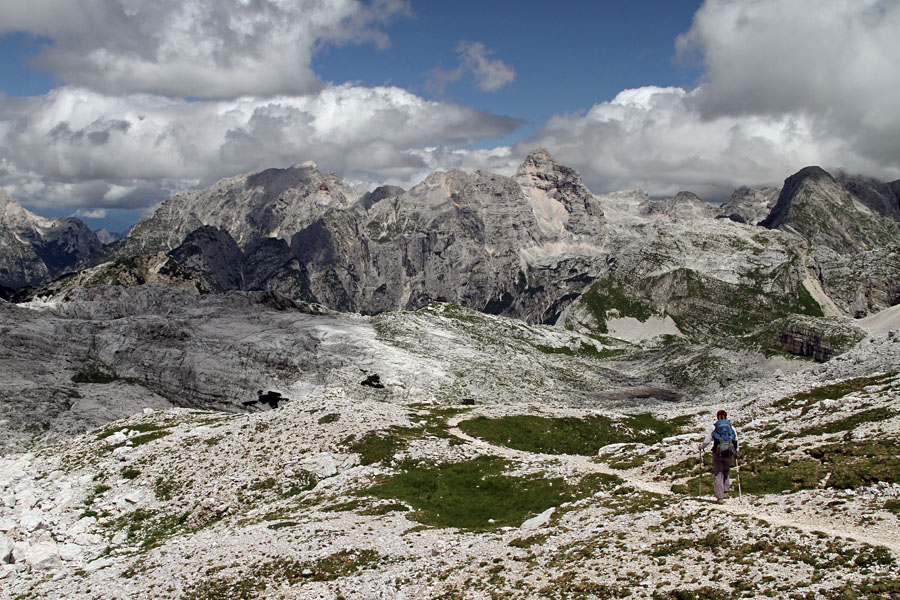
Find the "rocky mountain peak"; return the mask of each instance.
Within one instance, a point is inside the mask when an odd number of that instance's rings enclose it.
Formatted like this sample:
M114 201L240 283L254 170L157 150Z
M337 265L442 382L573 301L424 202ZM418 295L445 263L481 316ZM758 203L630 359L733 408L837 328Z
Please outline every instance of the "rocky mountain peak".
M820 167L812 166L803 169L786 179L775 206L770 213L759 225L772 229L782 229L795 232L810 241L814 240L817 246L841 253L855 252L894 242L898 233L897 222L884 216L863 202L837 179Z
M556 230L561 223L568 232L579 235L593 235L599 233L599 229L605 222L602 208L576 171L555 161L546 149L542 148L529 153L513 178L525 191L531 201L533 210L545 229ZM561 204L566 213L557 214L555 203Z
M649 200L644 204L646 213L650 215L659 214L665 215L672 219L684 220L688 221L697 219L714 217L718 212L717 208L706 202L693 192L685 191L680 191L673 197L658 201Z
M0 256L0 285L12 287L22 287L61 273L76 262L97 251L102 245L96 235L78 218L44 218L32 213L13 200L0 189L0 246L3 250Z
M544 147L530 152L517 171L515 178L522 185L533 185L546 188L548 183L553 184L566 181L579 186L584 186L581 176L573 169L556 161Z
M359 192L344 184L334 173L322 174L314 162L308 161L285 168L275 168L221 180L206 189L181 193L162 203L154 214L138 223L129 234L113 251L119 255L146 254L171 250L179 246L191 232L200 227L208 226L224 229L243 250L264 238L288 239L311 224L325 211L332 208L348 208L359 200Z

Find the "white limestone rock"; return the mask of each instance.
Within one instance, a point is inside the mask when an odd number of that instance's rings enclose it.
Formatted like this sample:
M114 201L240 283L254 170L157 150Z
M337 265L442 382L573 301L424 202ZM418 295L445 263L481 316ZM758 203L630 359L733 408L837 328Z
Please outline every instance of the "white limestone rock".
M0 534L0 563L9 563L13 562L13 558L14 542L7 537L6 535Z
M61 567L61 561L58 546L55 542L46 539L28 547L24 554L24 560L30 566L32 570L41 571L50 571Z

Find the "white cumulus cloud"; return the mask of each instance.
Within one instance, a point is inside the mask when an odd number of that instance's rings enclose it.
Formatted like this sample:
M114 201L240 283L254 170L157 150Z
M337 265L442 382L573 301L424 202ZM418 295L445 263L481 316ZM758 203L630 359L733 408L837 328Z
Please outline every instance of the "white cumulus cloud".
M517 120L450 103L429 101L397 87L328 86L313 96L244 97L232 100L192 101L150 94L108 95L97 91L67 86L53 90L44 96L20 99L0 99L0 184L15 200L34 206L56 205L139 208L163 199L167 193L211 182L225 176L314 159L321 167L361 181L407 180L429 169L417 148L435 144L460 146L488 137L501 137L521 125Z
M50 39L34 63L70 84L109 93L149 92L196 98L229 98L245 95L308 94L323 87L310 65L313 54L323 45L370 42L382 47L389 41L381 26L409 11L407 0L375 0L367 4L357 0L155 0L151 2L132 0L33 0L0 2L0 33L27 32Z
M488 58L494 53L480 42L461 41L455 49L459 55L459 65L454 69L450 71L435 69L431 71L428 85L433 91L441 92L448 82L456 81L467 75L471 75L475 82L476 87L481 91L490 92L496 91L513 82L516 77L516 72L512 67L500 60Z
M561 159L581 170L592 189L599 192L638 186L660 196L687 188L715 198L725 197L736 185L777 184L802 167L813 164L867 174L886 179L900 179L900 72L900 3L893 0L790 0L707 0L695 15L692 27L675 42L682 56L697 55L706 67L705 78L695 90L650 87L624 91L611 101L599 103L583 114L553 116L536 138L519 145L519 153L536 144L545 145Z

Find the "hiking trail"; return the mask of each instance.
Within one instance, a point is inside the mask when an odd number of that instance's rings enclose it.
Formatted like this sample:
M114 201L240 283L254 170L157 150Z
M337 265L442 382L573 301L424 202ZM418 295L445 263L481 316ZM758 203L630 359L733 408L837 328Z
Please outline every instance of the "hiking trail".
M698 509L705 508L758 519L776 527L787 527L810 533L821 533L833 538L845 538L862 543L885 547L900 555L900 536L895 529L878 527L864 527L822 519L819 515L804 514L792 508L789 514L786 506L763 507L753 504L753 498L746 496L742 499L730 498L723 504L715 504L710 497L682 496L682 503L695 503ZM581 455L551 454L536 453L495 445L462 432L457 426L462 417L448 421L448 433L490 454L519 461L526 461L536 459L559 462L568 470L587 474L598 473L618 476L630 486L638 490L673 497L677 496L666 483L647 480L640 476L639 469L618 470L594 461L594 457ZM781 495L769 495L767 499L781 500ZM712 489L712 472L707 489ZM731 492L737 492L735 479Z

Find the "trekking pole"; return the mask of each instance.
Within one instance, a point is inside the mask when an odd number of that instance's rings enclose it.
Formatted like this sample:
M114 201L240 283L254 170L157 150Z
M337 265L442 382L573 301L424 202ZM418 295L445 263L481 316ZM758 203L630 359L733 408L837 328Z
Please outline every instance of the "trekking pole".
M698 478L698 498L702 498L702 494L701 490L703 474L704 466L703 455L703 451L701 448L699 451L699 456L701 469Z

